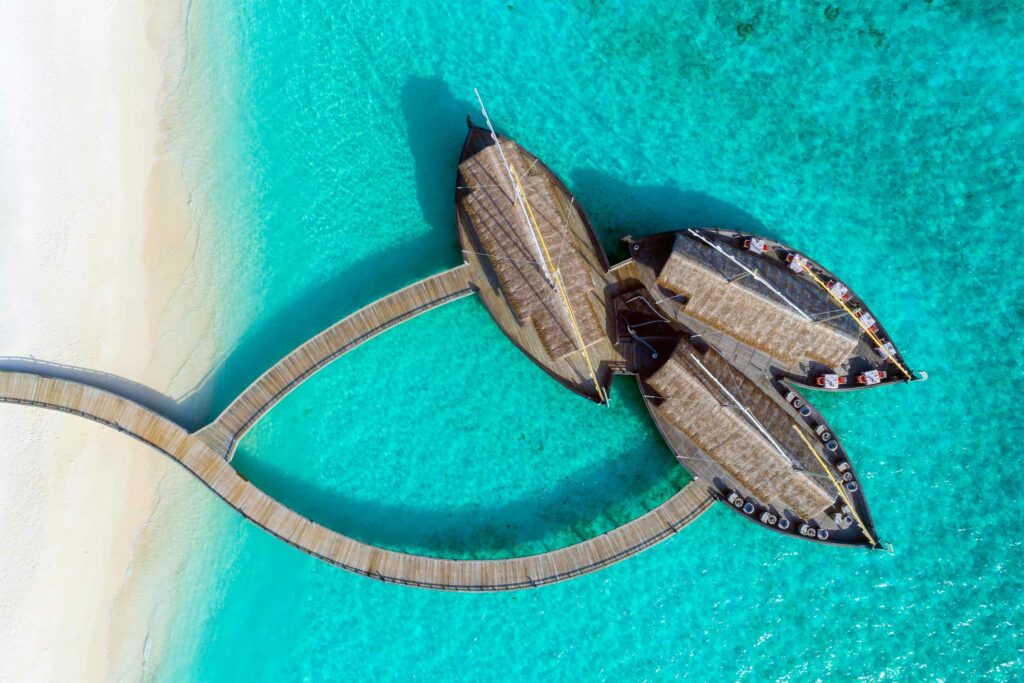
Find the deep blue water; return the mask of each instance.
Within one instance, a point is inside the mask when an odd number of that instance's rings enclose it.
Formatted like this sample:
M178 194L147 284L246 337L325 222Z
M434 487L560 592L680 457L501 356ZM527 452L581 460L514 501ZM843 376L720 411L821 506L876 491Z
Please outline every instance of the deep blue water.
M464 121L478 86L497 126L542 158L573 190L615 260L619 237L693 226L722 226L765 232L813 255L869 301L913 367L929 371L929 382L840 396L814 395L858 466L880 535L896 547L893 555L820 547L759 530L719 506L670 541L612 568L560 585L512 594L454 595L380 584L312 560L243 522L224 505L212 512L219 539L174 628L162 680L486 679L889 680L1013 680L1022 676L1022 556L1019 529L1021 333L1024 311L1020 248L1024 170L1024 15L1019 2L789 3L785 10L749 2L257 3L193 2L186 96L199 117L189 182L200 197L224 304L218 320L226 355L208 387L217 410L289 349L358 306L460 261L454 227L453 184ZM687 480L657 438L629 381L617 380L610 412L567 394L505 342L476 300L464 300L410 322L336 362L275 408L244 441L235 463L248 476L293 506L340 531L384 545L452 556L498 556L553 547L602 531L658 504Z

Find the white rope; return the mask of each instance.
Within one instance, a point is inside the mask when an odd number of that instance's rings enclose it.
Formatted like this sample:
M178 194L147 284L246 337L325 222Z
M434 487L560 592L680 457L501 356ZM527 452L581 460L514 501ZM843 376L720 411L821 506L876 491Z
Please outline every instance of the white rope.
M492 260L497 259L519 263L523 263L533 265L538 265L536 261L525 259L516 259L511 257L498 255L497 256L489 254L489 253L463 249L461 253L468 254L473 254L492 259Z
M696 338L713 335L722 335L731 336L737 332L748 332L757 328L767 325L777 324L777 321L770 320L766 321L760 321L743 325L739 325L734 327L728 332L713 329L707 332L693 335L691 338ZM813 316L822 315L828 315L834 311L827 311L819 313L812 314L810 322L815 323L825 322L843 317L847 314L842 311L828 317L816 319ZM705 322L701 324L707 325ZM685 308L683 312L685 315Z
M795 469L797 465L792 457L787 454L766 429L750 412L746 407L742 405L724 385L691 353L690 357L735 404L746 416L750 421L786 460L790 462Z

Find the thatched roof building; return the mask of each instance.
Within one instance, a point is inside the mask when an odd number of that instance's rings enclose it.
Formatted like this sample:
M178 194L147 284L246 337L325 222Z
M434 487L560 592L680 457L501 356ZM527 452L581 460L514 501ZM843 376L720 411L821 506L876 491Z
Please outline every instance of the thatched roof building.
M463 206L471 227L487 255L510 307L520 322L532 321L550 358L559 359L579 350L579 342L568 310L545 269L546 259L532 225L516 202L513 185L496 145L490 145L461 162L459 169L464 183ZM588 292L596 288L590 268L581 255L569 225L571 220L578 220L575 211L542 170L526 160L516 142L504 141L502 147L508 163L517 173L543 241L559 274L584 344L591 345L606 336Z
M725 473L764 504L774 504L780 509L790 509L801 518L810 519L833 504L837 498L830 487L823 486L804 469L799 469L768 440L689 356L691 349L682 343L669 360L646 381L664 399L656 409L671 424L682 432L709 458L719 465ZM798 451L790 436L785 414L766 397L758 400L754 393L758 389L751 383L746 387L734 375L721 372L727 365L723 361L719 365L709 353L706 368L757 417L785 452L795 455Z
M820 322L809 322L778 296L723 255L681 232L676 237L671 254L658 274L657 285L681 297L686 314L759 350L789 365L795 365L804 360L812 360L829 367L838 367L851 355L858 343L859 327L846 316L828 316L829 311L835 307L813 284L797 277L778 277L771 280L773 286L813 318L817 315L827 319ZM760 268L754 256L724 245L735 258L752 270ZM764 277L771 278L772 272L764 272Z

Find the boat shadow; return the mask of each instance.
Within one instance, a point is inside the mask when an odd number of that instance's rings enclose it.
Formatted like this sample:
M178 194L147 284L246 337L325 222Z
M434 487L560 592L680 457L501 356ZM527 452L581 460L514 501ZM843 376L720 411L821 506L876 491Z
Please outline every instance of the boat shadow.
M439 78L412 77L406 81L400 96L400 106L405 122L409 149L413 159L418 201L423 220L431 230L358 261L332 277L304 291L276 312L254 323L240 338L237 344L185 394L175 397L126 378L81 367L19 356L0 358L0 370L29 372L44 376L78 382L119 394L193 431L209 423L256 379L298 346L361 307L414 282L462 263L455 226L454 192L459 152L465 133L465 117L473 108L469 102L455 98L446 82ZM337 239L345 240L345 225L337 225Z
M548 486L497 504L476 504L437 508L386 502L357 496L308 474L308 470L280 466L245 450L244 442L232 463L241 474L263 491L305 517L335 531L365 543L399 551L453 559L494 559L544 552L591 538L628 522L656 506L682 488L689 478L666 446L653 451L649 442L602 460L597 466L588 465L552 481ZM620 386L617 399L628 403L629 410L646 411L638 390Z
M203 390L212 399L211 420L264 372L301 344L359 308L414 282L462 263L455 226L454 191L459 151L465 132L465 115L471 111L469 102L454 97L447 83L438 78L411 77L405 84L400 95L409 149L413 159L418 201L423 221L429 226L430 231L360 260L326 281L304 291L275 313L259 321L243 334L238 343L211 373ZM338 225L337 239L345 240L345 225Z
M576 169L570 173L572 191L594 225L612 264L625 259L627 255L621 241L626 236L643 237L662 232L705 227L734 229L775 238L771 231L757 218L735 205L700 191L682 189L671 183L660 185L636 185L595 169Z

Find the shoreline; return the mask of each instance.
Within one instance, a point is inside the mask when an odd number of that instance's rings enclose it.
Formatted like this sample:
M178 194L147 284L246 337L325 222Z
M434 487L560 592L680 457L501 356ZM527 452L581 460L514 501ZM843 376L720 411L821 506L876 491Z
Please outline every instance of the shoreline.
M0 82L6 95L0 109L0 177L7 181L0 191L0 283L7 324L0 328L0 357L30 357L116 374L177 398L188 394L214 364L216 355L210 276L194 267L200 240L176 142L181 103L171 105L185 65L185 1L153 0L141 4L88 2L69 8L8 7L0 24ZM0 429L7 440L0 481L0 527L6 550L0 563L0 654L4 676L16 680L100 680L138 676L158 666L172 615L168 610L196 541L179 532L211 511L184 471L132 440L69 416L44 415L35 410L0 410ZM201 397L184 408L197 415L204 412Z

